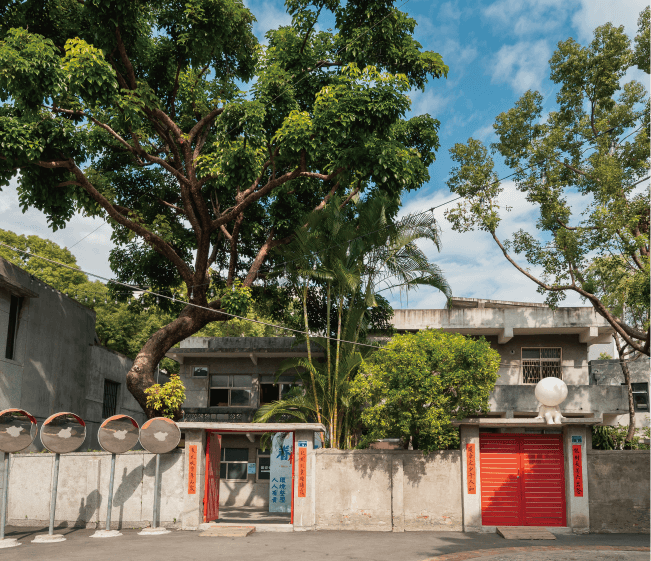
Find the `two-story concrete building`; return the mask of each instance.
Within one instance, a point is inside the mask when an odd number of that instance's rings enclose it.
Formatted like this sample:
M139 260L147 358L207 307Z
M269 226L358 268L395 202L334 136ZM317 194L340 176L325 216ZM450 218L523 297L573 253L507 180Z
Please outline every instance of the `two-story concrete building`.
M591 376L591 358L601 351L612 347L613 328L591 307L560 307L554 310L543 304L464 298L452 298L452 309L411 310L407 309L396 310L393 323L398 332L414 332L428 327L473 336L484 336L501 357L499 377L490 398L491 416L507 418L528 418L536 416L538 404L534 395L535 385L544 377L552 376L562 379L568 386L569 394L562 406L563 414L569 418L603 416L605 424L628 424L628 399L622 376ZM647 357L631 368L641 407L636 418L636 427L649 426L649 411L642 406L648 402L649 362ZM594 361L594 370L599 372L598 362ZM606 365L600 368L605 372Z
M97 430L104 419L118 413L130 415L141 424L145 419L145 415L126 387L126 375L133 363L130 359L100 345L95 332L95 312L91 309L40 281L22 269L0 258L0 409L21 408L32 414L40 424L49 416L57 412L69 411L81 416L87 424L87 438L81 450L98 449ZM42 449L38 435L30 450Z

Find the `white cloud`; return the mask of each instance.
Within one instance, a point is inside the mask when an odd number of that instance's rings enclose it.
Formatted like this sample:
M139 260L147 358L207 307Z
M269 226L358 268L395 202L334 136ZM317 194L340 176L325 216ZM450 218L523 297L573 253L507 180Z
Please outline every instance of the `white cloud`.
M18 197L15 178L8 187L3 187L0 193L0 227L5 230L9 230L21 235L34 235L51 240L64 248L74 246L71 251L77 259L78 265L84 270L109 278L114 276L109 266L109 252L114 247L110 239L111 229L109 225L105 225L94 232L104 221L98 218L85 217L79 214L75 215L64 229L54 232L49 228L45 215L36 209L30 208L23 214L18 203Z
M480 128L474 131L471 135L472 138L486 142L491 136L495 135L495 131L492 124Z
M516 269L507 261L490 234L482 231L460 233L453 231L444 216L444 211L453 207L453 203L434 210L441 229L441 253L437 251L433 243L425 242L421 246L430 260L441 268L455 296L527 302L543 302L545 297L537 292L537 285ZM498 229L498 238L503 241L510 238L514 232L523 229L540 239L534 225L539 215L537 207L526 201L525 195L518 190L513 182L506 180L499 202L503 209L506 205L512 207L511 213L502 212L503 219ZM406 297L395 293L390 300L394 308L406 307L418 309L443 308L445 304L445 297L435 289L421 288ZM412 199L401 209L401 216L410 212L418 212L456 198L455 194L439 191L433 194ZM577 193L568 195L568 202L576 216L585 208L588 200ZM561 306L586 306L576 294L568 293ZM540 278L542 271L539 267L530 267L523 256L513 255L517 263L524 268L529 267L532 273Z
M431 86L423 92L420 90L413 90L408 94L412 101L411 112L415 115L420 115L428 113L433 117L439 117L443 109L456 97L452 95L444 96L435 92L435 87Z
M539 89L548 69L548 61L551 55L551 50L545 40L540 40L533 42L524 41L511 45L503 45L496 54L491 69L493 83L508 83L517 94L521 94L530 89Z
M253 25L254 34L264 43L267 43L263 38L267 31L291 24L291 17L282 7L270 2L255 1L247 0L245 3L246 7L251 10L257 20Z
M593 38L593 32L595 28L608 22L616 26L624 25L626 33L633 38L637 31L637 20L641 11L649 4L648 0L580 0L581 7L572 18L572 23L579 33L578 39L583 42L590 42Z
M527 35L548 33L558 28L564 23L570 8L570 4L564 0L498 0L484 9L483 14L486 19L492 20L494 31L521 36Z

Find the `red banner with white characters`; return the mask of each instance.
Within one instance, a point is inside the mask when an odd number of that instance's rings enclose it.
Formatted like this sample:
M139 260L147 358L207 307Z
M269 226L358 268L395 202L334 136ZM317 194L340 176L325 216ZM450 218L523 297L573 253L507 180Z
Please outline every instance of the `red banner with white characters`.
M574 480L574 497L583 497L583 490L582 467L582 454L581 445L572 445L572 457Z
M475 450L475 443L467 443L467 476L468 494L476 494L476 473Z

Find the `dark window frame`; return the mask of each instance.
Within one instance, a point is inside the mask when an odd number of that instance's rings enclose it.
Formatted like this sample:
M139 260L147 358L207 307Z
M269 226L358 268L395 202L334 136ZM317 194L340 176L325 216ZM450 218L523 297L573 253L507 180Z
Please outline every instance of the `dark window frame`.
M104 383L104 390L102 412L103 419L106 419L117 414L119 393L121 384L117 382L105 378Z
M249 448L240 448L230 447L228 448L222 447L220 459L220 479L227 481L234 481L245 482L249 480L248 468ZM244 478L228 478L229 465L236 465L245 465ZM246 450L246 461L242 460L226 460L226 452L229 450ZM226 476L222 475L226 473Z
M633 393L634 409L636 412L649 413L649 385L646 381L641 383L631 383L632 393ZM639 406L643 404L645 406Z
M15 360L16 352L16 347L20 315L24 298L11 293L10 298L9 323L7 333L5 353L5 358L9 360Z
M210 374L209 377L208 399L209 407L230 407L253 408L253 376L244 374ZM228 393L228 405L213 405L211 395L213 390L226 390ZM249 391L249 399L247 405L232 403L232 390L239 391ZM248 386L234 386L234 376L245 376L250 377L252 383ZM226 386L220 385L213 385L213 378L218 376L228 376L228 381Z
M209 378L210 374L208 365L192 365L191 368L191 377L194 378ZM199 375L199 376L195 374L195 369L205 369L207 374L203 375Z

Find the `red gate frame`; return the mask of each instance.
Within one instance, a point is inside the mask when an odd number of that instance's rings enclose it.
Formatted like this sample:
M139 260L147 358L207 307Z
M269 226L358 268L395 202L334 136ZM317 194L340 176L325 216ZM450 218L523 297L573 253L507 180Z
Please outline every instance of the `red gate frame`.
M206 429L206 443L205 466L205 479L203 505L204 503L203 520L206 523L207 506L208 472L208 464L210 460L209 452L210 446L209 447L211 433L219 437L220 441L222 434L227 433L245 434L246 432L253 433L260 433L271 432L267 430L249 431L243 432L239 430L217 430ZM292 496L290 522L293 526L294 520L294 503L296 494L295 483L295 472L296 444L296 431L285 431L292 434L292 453L290 456L290 460L292 467ZM219 501L219 486L216 493Z

